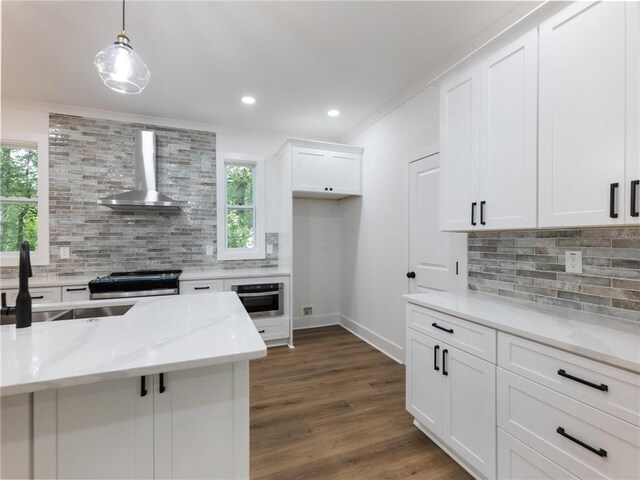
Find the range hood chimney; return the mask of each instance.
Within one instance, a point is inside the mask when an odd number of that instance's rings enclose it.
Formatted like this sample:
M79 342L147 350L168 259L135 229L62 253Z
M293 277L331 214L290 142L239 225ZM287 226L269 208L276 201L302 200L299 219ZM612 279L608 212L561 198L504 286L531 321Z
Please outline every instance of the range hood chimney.
M130 210L134 208L173 210L180 210L182 203L158 192L156 181L156 132L140 130L135 135L135 160L134 171L135 189L130 191L108 196L98 200L97 204L118 210Z

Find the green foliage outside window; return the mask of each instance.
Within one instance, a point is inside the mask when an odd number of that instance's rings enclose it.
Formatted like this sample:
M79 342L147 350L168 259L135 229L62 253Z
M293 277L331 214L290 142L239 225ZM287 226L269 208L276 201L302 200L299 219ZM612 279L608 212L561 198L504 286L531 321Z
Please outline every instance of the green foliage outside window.
M0 251L18 251L20 242L25 239L29 242L31 250L37 250L37 236L38 214L37 202L38 192L38 159L37 150L25 147L2 146L0 162L0 197L2 201L0 205ZM7 198L20 198L21 202L11 201ZM25 202L30 198L34 202Z
M255 209L254 202L254 176L255 170L252 166L228 164L226 167L227 186L226 184L227 200L227 248L254 248Z

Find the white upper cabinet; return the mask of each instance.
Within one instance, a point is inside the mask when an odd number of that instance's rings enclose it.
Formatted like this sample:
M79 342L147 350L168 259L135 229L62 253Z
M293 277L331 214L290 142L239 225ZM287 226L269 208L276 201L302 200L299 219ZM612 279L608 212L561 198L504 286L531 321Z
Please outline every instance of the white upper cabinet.
M443 83L440 96L441 123L440 128L440 143L442 159L441 202L441 230L465 231L483 228L531 228L536 226L537 200L536 170L537 166L537 31L532 31L518 40L469 66Z
M480 192L479 198L480 226L487 228L528 228L537 227L537 86L538 36L535 30L492 55L481 65L481 91L480 152L479 170Z
M638 35L637 4L630 2L577 2L540 25L539 153L539 222L542 227L622 224L639 222L637 217L631 217L631 176L639 174L632 166L638 164L637 148L625 142L637 142L638 132Z
M293 195L298 197L327 198L338 199L353 195L362 195L361 180L362 148L317 142L299 141L303 144L297 146L292 139L292 189Z
M441 183L440 220L441 230L470 230L473 223L477 223L477 215L472 210L477 204L478 189L477 172L479 152L479 134L478 136L480 78L478 68L471 68L449 79L440 87L440 116Z

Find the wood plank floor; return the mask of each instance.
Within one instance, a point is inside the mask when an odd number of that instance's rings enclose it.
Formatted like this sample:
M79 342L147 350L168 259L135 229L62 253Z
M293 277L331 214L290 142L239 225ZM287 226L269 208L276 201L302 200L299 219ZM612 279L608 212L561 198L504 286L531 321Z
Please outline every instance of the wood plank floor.
M405 478L436 479L467 479L472 478L412 424L412 417L405 411L405 367L398 364L339 326L294 332L295 349L281 348L270 349L266 358L251 362L251 479L401 479Z

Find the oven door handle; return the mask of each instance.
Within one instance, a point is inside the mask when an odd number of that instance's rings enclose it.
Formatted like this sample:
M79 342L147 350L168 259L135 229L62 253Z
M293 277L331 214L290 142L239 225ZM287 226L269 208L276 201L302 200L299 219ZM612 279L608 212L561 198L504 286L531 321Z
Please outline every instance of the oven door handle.
M238 297L256 297L265 296L278 295L280 294L280 290L275 290L277 291L260 292L242 293L237 293Z

